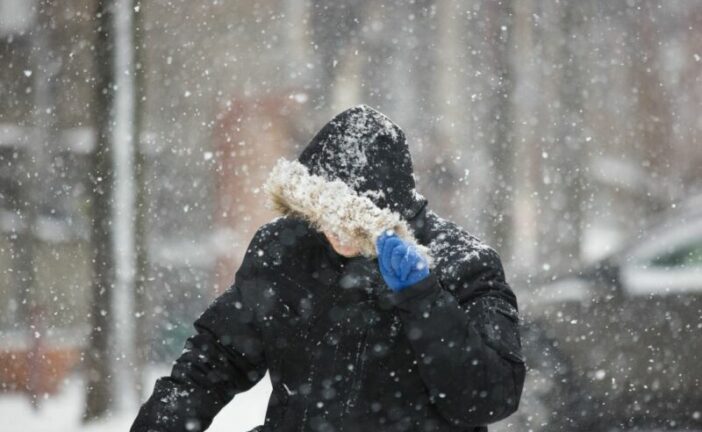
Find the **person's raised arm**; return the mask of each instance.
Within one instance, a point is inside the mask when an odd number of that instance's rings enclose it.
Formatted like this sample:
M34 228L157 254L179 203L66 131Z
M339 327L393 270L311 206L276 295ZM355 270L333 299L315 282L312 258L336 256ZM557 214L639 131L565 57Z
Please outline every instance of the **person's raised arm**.
M417 358L419 372L437 409L450 422L461 427L471 427L483 425L505 418L517 409L525 377L525 365L521 351L516 304L513 293L506 283L500 258L493 249L483 248L476 259L457 259L448 265L451 270L443 272L441 279L432 271L423 270L424 264L415 265L422 260L409 253L383 251L383 242L379 241L379 263L384 277L394 292L391 297L403 322L406 335ZM403 286L402 279L408 280L410 284ZM413 269L407 272L408 265Z

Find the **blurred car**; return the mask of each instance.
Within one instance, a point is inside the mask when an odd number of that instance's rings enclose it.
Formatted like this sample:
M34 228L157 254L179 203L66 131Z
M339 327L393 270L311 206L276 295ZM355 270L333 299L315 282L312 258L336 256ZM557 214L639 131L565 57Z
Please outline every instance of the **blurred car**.
M535 295L521 301L525 318L524 347L530 369L525 390L525 405L521 410L527 413L533 430L593 431L640 430L702 430L702 199L690 201L686 207L666 216L660 223L641 231L642 235L611 255L575 273L540 287Z

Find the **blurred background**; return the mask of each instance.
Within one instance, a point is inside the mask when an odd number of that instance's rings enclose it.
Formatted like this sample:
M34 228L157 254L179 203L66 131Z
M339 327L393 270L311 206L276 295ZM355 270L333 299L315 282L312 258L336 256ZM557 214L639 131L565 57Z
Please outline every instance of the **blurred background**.
M497 249L528 324L525 340L547 356L531 360L525 397L554 393L554 386L565 384L570 400L524 402L522 412L498 426L505 430L546 430L557 423L549 417L569 418L571 431L587 417L606 415L613 428L691 428L700 423L700 372L695 351L675 351L702 331L702 231L698 211L702 206L702 1L443 1L295 0L275 1L95 0L0 0L0 412L19 421L16 430L127 430L139 405L181 350L194 320L230 283L254 230L273 216L265 207L260 185L278 156L294 158L318 129L336 113L361 102L383 111L406 131L420 191L439 214L453 220ZM246 430L262 422L269 390L263 382L249 394L237 397L211 430ZM653 310L677 333L665 338L658 325L618 328L624 340L657 335L646 353L626 356L612 325L597 333L576 315L607 323L650 316ZM618 272L637 255L657 260L660 272L626 279ZM588 340L597 360L567 348ZM629 254L652 236L661 247ZM628 295L645 301L634 313L628 309ZM608 384L600 390L583 390L591 381ZM671 244L661 240L666 229L676 231ZM694 363L687 372L679 362L682 354ZM688 309L676 315L670 300ZM617 392L639 395L614 401ZM634 376L634 362L642 362L641 375ZM614 308L604 313L595 308L606 303ZM655 389L672 387L670 398Z

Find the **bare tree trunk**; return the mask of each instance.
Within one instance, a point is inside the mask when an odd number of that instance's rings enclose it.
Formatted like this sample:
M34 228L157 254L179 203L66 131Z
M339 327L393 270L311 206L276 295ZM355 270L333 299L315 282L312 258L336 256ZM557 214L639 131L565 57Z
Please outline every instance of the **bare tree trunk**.
M460 154L461 144L457 130L463 128L461 120L461 87L458 75L460 68L461 48L461 3L454 0L447 0L436 5L435 27L433 41L440 49L430 50L424 55L431 71L427 76L430 83L428 87L432 101L431 106L434 117L431 122L430 139L432 151L436 156L430 159L431 167L431 180L433 188L431 197L436 207L461 225L471 221L463 219L466 215L461 206L459 183L460 174L455 158Z
M561 5L560 24L560 33L563 41L560 46L558 63L562 64L557 91L561 117L558 120L556 144L550 157L560 170L554 172L556 186L551 207L555 225L549 231L554 240L551 261L554 270L564 271L578 266L580 258L580 243L582 236L582 218L587 200L585 174L585 167L589 166L587 147L587 143L583 134L583 98L581 93L584 85L581 71L583 67L578 43L583 39L583 20L586 12L582 2L566 2Z
M42 362L39 345L43 336L43 309L37 278L37 252L41 246L36 230L43 211L42 204L46 202L47 184L51 171L53 141L56 137L55 104L55 79L59 66L51 49L51 31L48 4L44 4L37 8L36 29L32 32L30 58L33 76L33 101L31 141L25 153L28 178L22 191L24 195L20 201L20 207L23 219L18 236L15 241L18 267L20 319L23 325L32 335L39 334L38 338L31 338L34 346L30 360L30 376L27 388L31 398L32 406L36 408L39 404L38 391L40 387L38 372Z
M146 312L149 308L151 299L147 292L149 272L148 241L147 236L147 219L149 208L147 193L146 159L141 138L143 129L143 109L146 96L145 76L146 58L144 38L144 14L142 1L136 0L133 24L135 55L135 92L133 125L135 148L135 185L136 189L135 234L135 245L136 261L134 295L135 307L135 354L136 386L139 397L145 396L145 390L143 374L150 350L150 330L149 316Z
M115 0L114 18L112 27L114 46L114 71L113 75L117 89L113 101L113 152L114 173L113 220L115 247L116 288L113 299L113 324L115 328L115 367L113 372L116 378L115 385L117 408L128 411L136 407L136 375L134 371L135 344L134 323L134 295L135 239L134 230L135 208L135 195L134 134L133 127L135 88L133 76L134 53L133 26L134 0Z
M501 4L489 4L490 24L487 36L492 43L493 59L493 69L495 73L494 99L489 120L493 122L490 126L494 131L493 140L487 143L492 169L492 187L488 196L486 212L493 229L488 234L489 242L507 260L512 252L512 243L514 171L514 154L515 150L514 139L513 100L515 74L512 61L513 39L513 7L512 0L507 0Z
M94 420L105 416L114 405L112 366L114 354L111 349L113 342L113 330L111 321L113 292L115 277L113 242L113 233L111 224L113 187L113 164L111 114L114 98L114 44L112 32L113 0L98 0L97 7L95 55L95 92L94 107L97 135L96 146L92 155L92 164L90 178L92 185L92 223L91 240L93 255L93 267L92 300L90 308L91 332L86 357L86 402L83 417L84 421Z
M48 24L44 22L45 13L38 13L36 19L38 24L27 44L26 48L31 53L30 58L31 72L33 76L33 109L31 113L32 127L28 144L23 152L22 171L27 180L19 183L18 209L20 217L15 237L11 235L13 266L18 286L18 318L25 329L30 327L32 310L37 307L36 300L32 294L36 287L36 267L35 258L36 242L35 229L40 211L39 207L44 200L41 194L43 189L43 181L46 177L45 173L50 163L46 157L46 152L49 147L49 123L52 117L53 104L50 83L51 57L48 51Z
M700 178L699 168L702 164L702 124L697 123L697 125L687 128L680 141L684 145L676 145L677 149L678 169L681 173L681 183L684 188L680 193L684 196L689 196L690 192L697 193L702 189L702 178ZM694 32L686 32L685 45L688 58L699 59L699 39L702 35L702 3L688 3L686 28L698 29ZM686 92L699 81L699 66L690 62L686 66L683 78L680 82L678 93ZM698 91L698 97L691 96L680 109L687 111L688 115L677 119L683 124L692 124L693 119L697 118L700 99Z
M313 0L311 5L310 18L311 40L314 44L318 60L317 64L318 68L311 93L312 108L318 112L321 119L327 118L329 109L331 108L334 91L333 87L336 81L340 64L346 56L347 52L354 44L358 38L357 34L363 20L363 13L367 0L350 3Z
M541 146L539 139L543 136L539 132L543 126L538 115L540 105L544 103L543 92L538 83L538 65L543 56L535 41L535 3L531 0L526 0L515 4L514 37L520 43L520 49L514 53L514 62L519 66L515 72L514 105L515 115L520 121L515 126L515 134L520 138L515 144L516 159L514 166L515 171L514 214L514 240L512 252L518 259L514 261L513 279L530 275L539 262L538 249L539 206L538 191L541 177L539 172L541 155Z
M407 107L407 123L411 125L417 125L414 131L415 135L412 140L416 143L417 154L412 156L415 167L415 173L425 173L422 186L426 188L423 192L428 198L431 208L446 216L451 217L449 204L444 192L447 188L445 184L452 180L449 172L442 171L443 161L441 151L434 151L434 146L442 140L437 125L438 110L436 105L439 101L437 97L437 64L439 60L439 55L436 48L437 42L437 11L430 0L418 0L408 7L408 13L412 13L415 17L409 25L413 26L413 33L416 39L416 50L409 57L409 67L413 84L413 101L407 105L414 108L410 111ZM420 51L421 55L415 54Z
M310 42L309 38L311 26L310 23L310 4L311 0L285 0L283 8L285 14L288 19L286 23L287 29L285 33L285 49L289 60L287 64L286 76L290 77L290 82L294 88L302 87L304 84L308 84L313 80L309 79L313 72L307 67L310 62Z
M668 208L670 197L665 189L671 179L672 131L672 115L669 101L660 77L661 67L658 61L658 36L656 32L657 21L654 17L655 12L653 6L643 2L641 12L633 15L633 29L636 39L632 44L635 48L634 59L630 72L636 97L636 113L639 123L638 138L641 145L638 149L644 168L653 180L653 184L661 187L656 190L647 190L642 204L649 214L654 214ZM679 186L677 181L674 188Z

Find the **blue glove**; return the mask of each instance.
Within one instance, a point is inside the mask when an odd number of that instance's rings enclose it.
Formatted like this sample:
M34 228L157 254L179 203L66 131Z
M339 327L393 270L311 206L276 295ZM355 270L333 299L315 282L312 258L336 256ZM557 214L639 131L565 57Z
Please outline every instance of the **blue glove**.
M428 263L425 257L421 255L415 246L401 239L391 231L386 231L377 238L376 243L380 271L387 285L395 292L399 291L424 279L429 275L429 270Z

